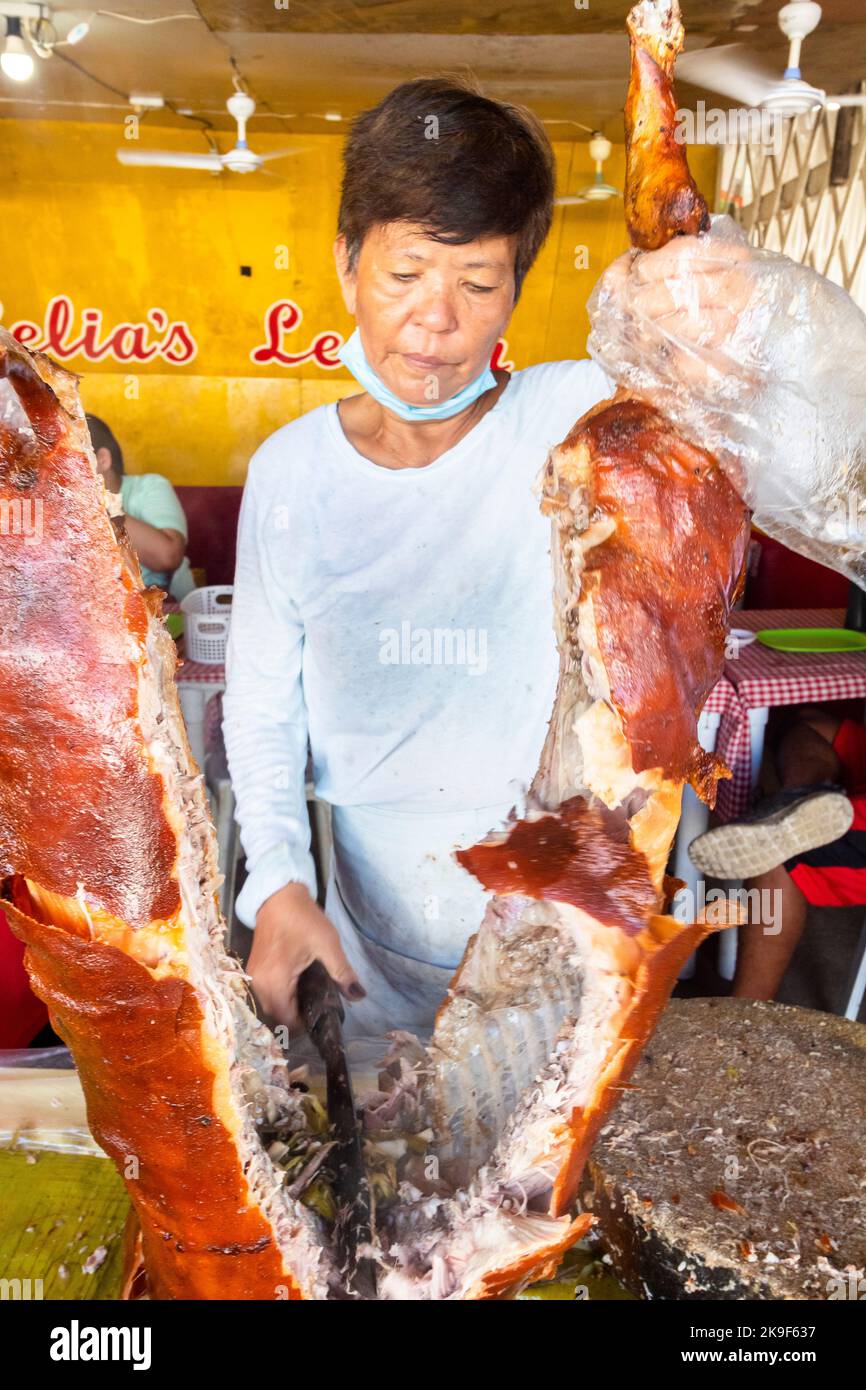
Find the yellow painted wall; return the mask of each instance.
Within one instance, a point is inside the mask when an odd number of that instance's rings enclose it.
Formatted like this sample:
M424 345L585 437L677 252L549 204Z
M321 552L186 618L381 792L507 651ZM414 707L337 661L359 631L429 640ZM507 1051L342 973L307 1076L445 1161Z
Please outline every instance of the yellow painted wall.
M305 350L317 333L332 330L347 337L353 326L343 307L333 268L332 247L339 195L341 135L284 137L255 134L259 150L295 143L300 152L270 167L285 178L123 168L113 157L123 133L115 126L65 122L0 120L0 214L4 230L0 293L4 326L26 320L41 325L51 297L66 294L75 308L72 337L79 337L83 310L101 309L106 332L121 322L140 323L157 306L172 320L187 320L199 347L193 361L170 367L158 358L141 365L73 356L66 364L81 374L84 405L111 422L124 448L129 471L161 471L178 484L243 482L250 453L271 431L300 413L357 389L343 367L331 371L310 361L291 367L253 363L249 352L265 341L264 316L275 300L293 299L303 311L303 321L283 342L292 353ZM620 199L601 204L557 209L552 234L528 279L507 335L508 358L519 368L545 360L585 355L586 299L602 268L627 247ZM573 192L592 176L586 143L556 145L559 192ZM194 133L153 128L142 133L141 146L202 150ZM695 149L690 155L693 171L708 198L714 187L715 150ZM604 168L607 179L622 188L625 154L619 145ZM574 266L578 247L588 248L587 268ZM250 278L240 276L241 264L252 267Z

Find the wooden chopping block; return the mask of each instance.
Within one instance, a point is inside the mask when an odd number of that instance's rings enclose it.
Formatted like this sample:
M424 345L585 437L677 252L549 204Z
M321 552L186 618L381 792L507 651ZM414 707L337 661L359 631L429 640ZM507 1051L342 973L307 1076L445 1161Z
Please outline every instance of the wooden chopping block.
M611 1121L603 1129L587 1167L581 1204L597 1216L596 1230L618 1278L639 1297L669 1299L825 1299L866 1297L866 1027L836 1016L778 1004L735 999L673 1000L633 1075L634 1090L625 1091Z

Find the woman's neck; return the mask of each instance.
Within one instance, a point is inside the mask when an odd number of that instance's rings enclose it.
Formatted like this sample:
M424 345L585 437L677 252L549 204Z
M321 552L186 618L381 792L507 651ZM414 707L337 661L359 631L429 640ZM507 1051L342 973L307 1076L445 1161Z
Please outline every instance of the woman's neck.
M356 450L371 461L383 467L396 469L425 467L450 450L477 425L483 416L495 405L510 379L508 372L496 371L497 386L486 392L462 412L448 419L432 421L406 421L389 411L367 393L343 399L338 405L339 418L345 435Z

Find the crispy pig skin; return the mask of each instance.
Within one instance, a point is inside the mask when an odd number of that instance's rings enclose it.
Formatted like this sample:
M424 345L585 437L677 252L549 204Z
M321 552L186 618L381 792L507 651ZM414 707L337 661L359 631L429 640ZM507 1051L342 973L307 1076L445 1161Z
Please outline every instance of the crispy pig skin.
M718 779L728 770L697 743L697 720L707 695L722 674L729 615L742 588L750 515L711 455L682 439L650 404L621 393L587 413L552 454L542 476L544 509L554 520L554 545L562 573L571 573L574 592L559 599L573 618L561 624L563 673L580 668L579 609L589 608L600 662L594 677L605 686L614 716L607 748L596 751L595 767L619 763L617 736L630 762L635 787L646 770L653 772L644 803L629 815L583 794L541 807L479 844L457 852L458 862L500 897L564 905L581 913L574 930L590 942L580 1008L592 1008L605 979L619 979L618 1001L602 1021L603 1044L585 1100L543 1131L544 1154L555 1169L548 1211L555 1218L567 1213L593 1142L640 1057L685 961L711 932L733 921L728 917L686 924L662 914L666 895L678 886L662 874L679 819L681 788L687 779L712 804ZM509 949L493 911L470 943L438 1017L433 1039L433 1086L466 1047L466 1004L471 1001L471 1018L494 1018L502 1006L495 971L478 963ZM550 763L569 759L568 737L547 744L529 800L562 780L550 777ZM557 713L570 688L562 675L551 727L568 730L569 719ZM447 1130L448 1119L439 1103L440 1121Z
M630 846L627 824L602 806L591 806L583 797L574 797L562 804L556 815L516 822L503 843L481 844L454 853L457 860L489 890L499 893L522 893L532 897L568 903L629 934L640 932L647 914L654 909L657 898L644 857Z
M592 605L596 633L614 706L620 716L636 772L658 767L666 779L689 781L710 806L715 805L717 781L731 775L718 759L699 747L696 721L709 693L721 675L731 609L742 593L749 533L749 512L712 456L681 437L660 412L646 402L619 393L580 420L557 451L562 471L568 476L568 455L574 456L593 516L609 518L614 526L608 538L588 551L583 588Z
M0 425L0 494L6 503L21 504L38 523L41 535L10 524L2 538L0 574L0 873L17 872L64 897L74 897L85 865L89 898L133 928L174 915L180 902L174 870L175 840L164 813L162 781L144 759L136 717L138 664L142 660L149 606L162 601L158 591L145 591L122 563L110 520L98 496L102 488L87 453L86 426L67 412L51 384L67 374L44 357L30 359L5 332L0 340L0 375L14 388L34 432Z
M44 356L30 354L0 329L0 381L6 413L0 420L0 489L5 498L27 498L42 505L42 532L29 541L23 528L3 535L0 555L0 896L10 927L26 943L25 961L34 990L49 1008L52 1025L72 1051L82 1083L91 1132L123 1175L136 1212L151 1298L292 1300L301 1296L245 1175L239 1136L228 1130L225 1057L206 1026L199 996L185 975L181 893L176 872L178 841L167 814L164 780L150 765L139 716L139 669L147 661L146 640L163 603L159 590L142 590L139 566L121 528L108 515L103 484L96 473L74 378ZM168 680L173 673L174 645L161 627L157 637ZM17 412L3 379L12 387L22 410Z
M631 40L631 74L625 111L627 169L625 200L626 220L633 245L643 250L659 249L675 235L693 235L710 229L709 210L688 169L685 144L675 138L676 106L672 80L675 61L684 41L678 0L644 0L630 11L627 22Z
M202 1013L193 987L178 978L154 979L150 971L121 951L40 922L6 900L2 905L14 931L27 944L27 966L33 988L49 1007L52 1025L72 1050L85 1093L90 1131L127 1181L140 1225L149 1296L158 1300L299 1299L298 1287L287 1276L269 1226L250 1197L235 1144L213 1106L214 1078L201 1053Z
M554 1278L559 1265L574 1244L588 1234L594 1224L594 1219L589 1213L574 1217L564 1235L554 1240L543 1250L534 1249L531 1253L512 1261L503 1267L485 1274L466 1298L476 1301L490 1301L510 1298L516 1290L520 1290L530 1283Z
M572 1207L587 1160L599 1133L618 1101L621 1088L627 1084L667 1004L678 975L693 952L716 929L705 922L685 924L665 915L651 918L639 940L640 954L631 976L632 988L630 1002L597 1080L592 1096L586 1105L573 1110L568 1118L566 1136L562 1146L562 1162L555 1180L549 1209L552 1216L560 1216Z

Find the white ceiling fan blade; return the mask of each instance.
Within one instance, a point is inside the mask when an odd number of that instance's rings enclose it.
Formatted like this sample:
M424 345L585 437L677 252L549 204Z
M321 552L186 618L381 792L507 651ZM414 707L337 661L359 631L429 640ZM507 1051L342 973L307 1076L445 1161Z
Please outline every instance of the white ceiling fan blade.
M582 195L565 195L554 200L556 206L570 206L583 204L586 200Z
M831 107L844 107L866 106L866 93L860 93L858 94L847 94L828 96L826 99L826 104Z
M301 152L303 147L295 146L291 147L287 147L277 150L260 153L259 158L263 161L267 161L280 159Z
M750 107L758 107L779 86L781 78L754 62L743 45L736 44L717 47L681 54L677 62L676 71L678 76L694 86L706 88Z
M214 154L198 154L168 151L119 149L115 155L121 164L132 166L149 167L200 169L220 173L223 167L219 156Z

